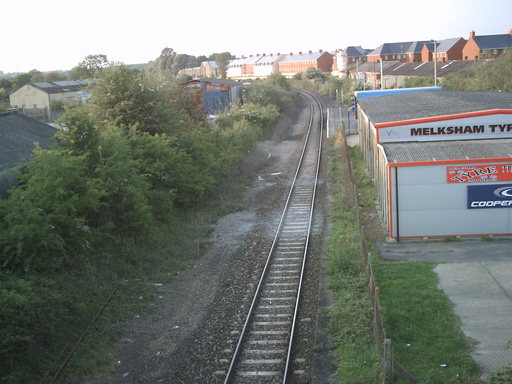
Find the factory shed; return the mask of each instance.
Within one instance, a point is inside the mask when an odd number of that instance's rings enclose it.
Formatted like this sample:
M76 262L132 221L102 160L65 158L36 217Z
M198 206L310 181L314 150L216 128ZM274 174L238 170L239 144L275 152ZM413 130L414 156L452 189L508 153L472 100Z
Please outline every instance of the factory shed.
M242 90L243 84L238 82L212 78L200 78L198 79L194 79L181 85L182 88L187 90L192 93L198 104L202 106L206 114L213 115L228 109L233 105L238 105L242 103Z
M413 92L380 94L366 98L363 91L356 95L356 101L361 150L376 189L380 215L390 239L471 236L512 235L512 94L497 92L467 92L417 89Z

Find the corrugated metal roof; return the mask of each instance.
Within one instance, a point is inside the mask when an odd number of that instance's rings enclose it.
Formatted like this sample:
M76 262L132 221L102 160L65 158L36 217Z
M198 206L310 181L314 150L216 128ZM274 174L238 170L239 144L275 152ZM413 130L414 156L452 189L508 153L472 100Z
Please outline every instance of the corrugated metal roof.
M475 64L475 61L459 60L452 60L443 62L444 61L431 62L433 61L418 63L401 63L405 65L391 67L384 71L384 76L388 75L401 76L434 76L434 65L436 65L436 71L437 77L442 77L449 73L459 71Z
M88 86L90 84L83 80L64 80L66 81L43 82L39 82L31 83L29 84L41 90L46 93L51 94L69 92L74 92L79 91Z
M383 61L383 75L416 77L414 76L433 76L434 72L434 62L410 63L406 63L398 61ZM437 67L437 77L444 77L446 74L467 68L475 64L475 61L461 60L452 60L450 61L439 61L435 62ZM365 63L359 64L358 67L352 66L349 72L355 72L357 69L359 72L376 73L380 73L380 63L366 62Z
M188 84L197 82L208 83L217 84L221 85L238 86L236 85L242 86L242 83L234 81L214 78L197 78L182 84L182 86L184 86Z
M411 143L413 142L382 144L389 163L436 161L482 159L506 158L510 157L512 162L512 139L495 139L491 140L475 140Z
M358 72L376 73L380 73L380 64L382 63L383 72L390 68L397 66L404 63L397 61L382 61L381 63L377 62L367 62L355 64L350 68L349 72L354 72L360 71Z
M395 122L405 120L457 114L494 109L512 109L512 94L503 92L483 92L449 91L424 91L402 94L398 94L358 100L358 103L369 117L373 123Z

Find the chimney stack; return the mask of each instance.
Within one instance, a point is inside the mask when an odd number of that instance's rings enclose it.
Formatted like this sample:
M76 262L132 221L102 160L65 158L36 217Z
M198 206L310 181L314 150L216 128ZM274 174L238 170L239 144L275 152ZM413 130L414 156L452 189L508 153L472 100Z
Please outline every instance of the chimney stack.
M470 33L470 39L475 37L476 34L474 30L473 29Z

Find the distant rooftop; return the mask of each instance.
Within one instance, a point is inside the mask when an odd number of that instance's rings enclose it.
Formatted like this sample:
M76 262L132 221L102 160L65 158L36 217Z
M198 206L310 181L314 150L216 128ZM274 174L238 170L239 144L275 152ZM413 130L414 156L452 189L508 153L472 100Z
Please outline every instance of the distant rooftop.
M480 36L476 35L473 39L477 44L479 48L483 50L488 49L504 49L512 47L512 34L501 34L499 35L486 35Z
M326 52L324 51L318 52L314 52L310 51L309 52L305 52L291 53L285 55L281 62L285 62L304 61L309 61L316 60Z
M358 100L359 103L374 123L396 122L406 120L458 114L495 109L512 109L512 94L503 92L478 92L437 90L435 91L424 91L391 95Z
M48 149L57 130L49 125L14 111L0 113L0 171L14 167L15 165L29 161L32 157L36 141L43 148Z
M83 80L64 80L66 81L43 82L39 82L31 83L29 84L49 94L68 92L75 91L79 91L88 86L90 82Z

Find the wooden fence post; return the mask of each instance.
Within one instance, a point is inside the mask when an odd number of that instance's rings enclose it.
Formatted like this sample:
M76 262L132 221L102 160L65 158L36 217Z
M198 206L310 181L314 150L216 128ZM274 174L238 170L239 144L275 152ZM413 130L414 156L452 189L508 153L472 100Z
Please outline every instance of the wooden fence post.
M384 342L384 356L385 372L384 370L385 376L385 384L389 384L393 382L393 362L392 343L391 339L385 339Z

